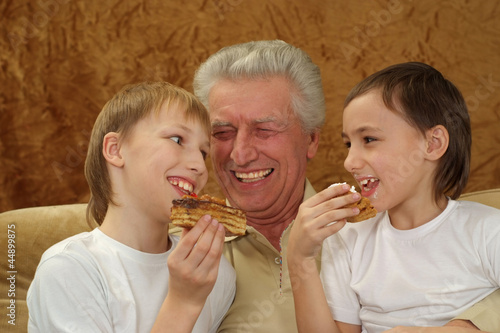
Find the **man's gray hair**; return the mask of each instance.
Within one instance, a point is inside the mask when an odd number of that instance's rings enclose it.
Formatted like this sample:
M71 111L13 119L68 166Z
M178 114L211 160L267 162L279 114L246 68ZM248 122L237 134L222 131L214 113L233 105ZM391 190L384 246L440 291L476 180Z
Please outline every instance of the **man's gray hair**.
M306 133L311 133L321 128L325 120L325 104L324 95L319 67L314 64L306 52L280 40L255 41L224 47L206 60L195 73L193 85L194 93L209 110L208 99L211 88L221 79L237 80L242 79L264 79L279 76L284 77L291 82L291 102L294 111L301 121L303 129Z

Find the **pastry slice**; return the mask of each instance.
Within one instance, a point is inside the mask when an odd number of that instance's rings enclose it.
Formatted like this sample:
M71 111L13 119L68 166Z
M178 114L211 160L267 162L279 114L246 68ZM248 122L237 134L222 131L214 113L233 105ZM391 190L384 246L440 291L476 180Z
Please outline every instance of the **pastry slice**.
M361 212L357 215L346 218L347 222L358 222L374 217L377 213L377 211L371 203L369 199L365 197L361 197L359 201L346 206L347 207L357 207ZM354 186L351 186L350 192L355 193L356 191ZM330 187L338 185L347 184L345 183L337 183L330 185Z
M362 198L356 203L351 204L346 206L347 207L353 207L357 206L360 211L361 212L357 215L350 217L346 218L347 222L359 222L376 216L377 212L377 211L373 206L368 198L364 197L360 197Z
M224 226L226 230L226 236L231 236L244 235L246 231L246 215L243 210L232 207L226 205L224 200L207 195L203 195L199 198L191 195L185 195L180 199L172 200L171 217L172 224L179 227L192 228L199 220L203 215L210 215Z

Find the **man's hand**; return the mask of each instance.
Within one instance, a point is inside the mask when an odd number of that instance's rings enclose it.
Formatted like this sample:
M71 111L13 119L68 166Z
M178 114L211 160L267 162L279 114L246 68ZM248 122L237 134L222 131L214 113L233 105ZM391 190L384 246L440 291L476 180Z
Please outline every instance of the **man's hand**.
M471 321L467 320L463 320L457 319L459 320L453 320L446 324L445 327L453 326L454 327L468 328L473 330L481 332Z
M478 329L473 323L467 320L454 320L442 327L409 327L399 326L384 332L388 333L476 333L483 332Z

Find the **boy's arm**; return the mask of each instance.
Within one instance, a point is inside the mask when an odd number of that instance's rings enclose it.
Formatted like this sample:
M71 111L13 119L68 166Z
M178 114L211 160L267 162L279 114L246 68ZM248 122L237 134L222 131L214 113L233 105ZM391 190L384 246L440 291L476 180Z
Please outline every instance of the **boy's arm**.
M317 268L315 260L300 259L293 248L288 253L288 268L292 286L298 332L325 332L337 333L341 332L335 323L330 312Z
M189 232L183 231L180 242L168 258L169 276L169 287L167 296L160 310L151 332L191 332L217 279L225 234L224 227L208 216L204 216Z
M287 249L287 256L288 268L293 291L297 326L299 332L360 333L362 328L358 325L344 324L335 322L330 311L316 264L316 258L319 253L324 240L342 228L345 224L345 217L357 214L352 208L347 209L341 208L355 200L349 196L338 196L344 194L349 188L343 189L339 187L327 189L304 201L301 205L291 231ZM340 221L332 225L330 221Z
M468 327L466 325L483 331L492 332L500 332L500 289L497 290L449 322L446 326L454 326L465 325L461 327Z

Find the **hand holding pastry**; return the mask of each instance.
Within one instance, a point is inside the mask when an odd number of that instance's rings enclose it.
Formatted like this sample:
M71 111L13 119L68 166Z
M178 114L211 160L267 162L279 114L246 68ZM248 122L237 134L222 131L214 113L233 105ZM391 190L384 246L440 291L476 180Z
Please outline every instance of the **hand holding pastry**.
M348 205L345 207L357 207L360 211L358 215L349 217L347 218L347 222L359 222L373 217L377 215L377 210L373 206L368 198L364 197L360 197L359 201ZM338 185L343 185L347 183L336 183L329 186L332 187ZM354 186L352 186L349 192L356 193Z
M185 306L198 307L202 308L208 295L211 291L217 278L219 265L222 254L224 239L224 227L214 219L205 214L192 229L183 231L181 238L177 246L172 252L168 258L167 262L170 275L168 297L170 301L177 301Z
M289 253L292 253L294 258L299 260L307 258L314 259L319 252L323 240L340 230L345 224L346 219L359 213L358 207L347 207L347 205L357 203L361 198L360 193L349 193L350 186L346 184L341 184L340 186L330 187L318 193L301 204L291 232L289 243ZM289 260L292 255L290 254Z

